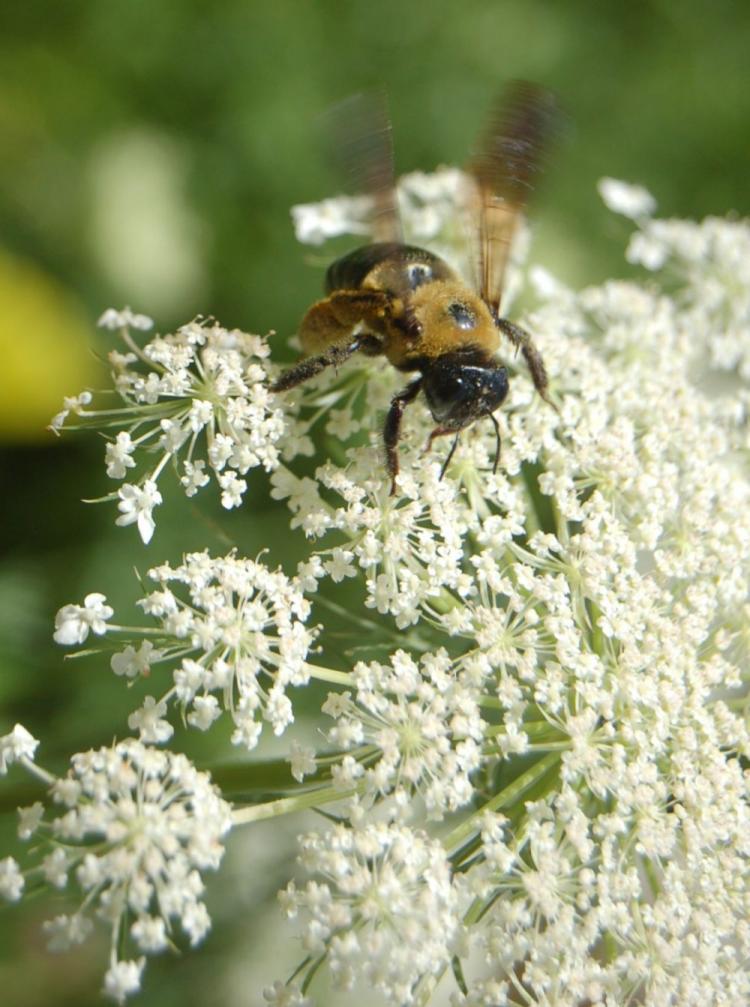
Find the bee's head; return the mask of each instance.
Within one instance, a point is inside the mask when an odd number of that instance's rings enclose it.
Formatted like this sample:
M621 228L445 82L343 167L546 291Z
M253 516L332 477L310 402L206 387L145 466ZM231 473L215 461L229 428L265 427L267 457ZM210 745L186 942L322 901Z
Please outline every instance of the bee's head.
M422 388L434 419L445 431L459 431L477 420L494 412L506 397L509 385L506 369L484 355L465 350L444 355L432 361L423 373Z

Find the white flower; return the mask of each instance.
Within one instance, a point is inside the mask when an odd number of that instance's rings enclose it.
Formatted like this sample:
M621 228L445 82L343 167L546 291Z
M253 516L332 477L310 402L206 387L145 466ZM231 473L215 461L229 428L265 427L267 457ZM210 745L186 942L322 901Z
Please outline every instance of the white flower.
M356 197L341 196L326 199L318 203L297 205L292 208L291 212L297 239L302 243L319 245L329 238L348 233L366 234L368 230L367 218L371 210L372 202L369 197L355 196Z
M374 798L394 793L404 804L415 790L422 793L430 818L441 818L446 811L455 810L470 801L474 795L469 776L480 767L483 727L476 691L455 680L450 661L444 652L425 656L420 667L402 650L392 656L391 667L375 663L356 665L353 676L357 688L356 701L327 701L323 711L337 718L336 726L327 733L333 747L356 753L359 749L366 760L365 788Z
M24 877L16 861L11 857L7 857L0 861L0 896L9 901L18 901L21 897L24 886Z
M166 949L168 943L166 925L164 919L143 914L131 925L130 932L139 948L148 953L156 953Z
M291 771L294 778L299 782L316 771L316 757L315 749L309 746L304 746L293 740L290 747L290 757Z
M218 700L215 696L211 695L195 697L192 710L187 719L189 724L203 731L207 731L217 718L221 715L221 711Z
M305 660L317 633L304 627L311 608L296 582L256 561L238 558L235 554L215 558L204 552L187 554L180 566L161 565L148 572L158 588L139 602L146 613L159 621L159 648L154 647L146 629L143 640L136 638L110 660L114 673L131 678L152 674L156 667L171 666L173 677L162 698L150 696L127 722L148 743L162 743L170 738L173 729L166 717L172 703L180 704L190 726L207 731L225 709L230 712L235 728L233 743L253 747L257 743L262 720L268 721L278 735L293 721L292 705L286 694L288 687L306 684L309 674Z
M147 696L144 701L143 706L128 717L128 725L131 730L138 730L141 741L148 744L158 744L168 741L171 737L174 730L171 724L163 718L167 711L167 704L163 701L157 701L153 696Z
M135 446L128 431L120 431L117 435L115 441L107 444L105 450L106 470L108 477L119 479L124 478L128 469L135 467L136 463L132 456Z
M47 947L51 952L63 952L69 950L77 945L84 943L93 930L93 922L78 912L72 916L64 915L57 916L53 920L45 921L43 925L43 931L48 938Z
M229 509L240 506L247 487L246 481L239 479L235 472L228 472L218 476L218 480L219 484L222 489L221 501L224 508Z
M315 956L326 950L333 977L342 988L350 990L356 980L399 1004L411 1004L416 983L423 977L440 974L449 961L451 945L457 932L459 905L443 848L422 833L397 826L368 825L361 829L338 826L323 834L311 833L303 837L301 860L308 872L320 877L301 890L291 885L285 894L284 901L288 915L304 912L309 919L302 941L307 951Z
M41 802L37 802L27 807L18 809L19 818L18 833L20 839L27 840L34 835L42 821L44 814L44 807Z
M145 959L142 955L139 959L130 961L115 961L106 972L103 993L120 1004L124 1003L127 997L141 990L141 976L145 963Z
M150 673L152 664L161 660L164 652L154 647L150 640L145 639L137 649L129 644L122 652L113 654L110 661L111 670L117 675L133 678L140 676L147 677Z
M223 852L223 840L231 825L230 810L205 773L198 772L184 756L157 750L130 739L111 747L75 755L67 777L54 782L52 793L59 810L46 822L54 843L39 864L49 883L64 889L74 878L84 895L81 911L49 921L44 927L52 950L65 950L87 938L96 918L111 929L112 959L104 984L109 994L119 1000L137 990L145 959L122 960L125 924L138 950L149 954L161 951L171 942L174 923L178 922L192 944L201 939L211 924L201 899L203 890L202 871L218 868ZM0 862L0 892L10 898L19 898L24 881L14 861Z
M133 312L127 307L119 311L113 308L107 309L100 317L97 322L98 326L112 330L131 327L139 330L146 331L153 327L153 320L144 314L138 314Z
M110 356L115 389L123 404L100 412L83 408L91 402L90 392L64 401L65 408L52 420L51 429L58 433L71 411L82 416L87 426L101 426L108 436L112 427L120 429L104 449L107 475L120 480L133 470L132 482L122 486L116 496L120 513L117 525L137 523L143 542L149 542L154 532L153 508L162 501L155 485L168 462L179 460L184 472L180 480L187 496L191 496L229 467L220 483L225 507L239 506L248 484L241 476L257 466L271 472L280 462L277 444L288 428L283 412L288 403L269 392L268 344L262 338L235 330L228 330L212 321L196 320L169 334L153 336L138 353L111 351ZM100 321L105 327L120 330L131 347L130 328L150 329L151 320L126 310L105 312ZM303 432L295 436L296 451L312 452L312 443Z
M57 888L64 888L67 883L69 863L67 853L61 848L55 848L42 862L42 868L46 882Z
M16 724L9 734L0 737L0 775L6 775L9 766L15 762L24 759L33 761L36 749L39 743L21 724Z
M323 709L337 720L328 737L338 755L316 761L335 786L356 793L344 806L350 833L376 827L377 816L410 823L455 807L457 826L444 838L460 883L473 896L475 920L455 942L468 992L455 1001L473 1007L511 1001L520 979L528 1002L570 1004L639 998L647 1005L747 1002L750 929L735 924L745 916L750 784L742 768L750 750L746 708L750 574L750 394L750 230L743 220L658 221L651 196L638 188L605 181L602 194L611 207L638 220L627 256L653 270L670 265L669 285L611 282L576 293L541 273L535 278L543 304L528 318L561 405L559 418L535 399L526 374L514 372L506 406L497 415L502 437L501 471L491 475L492 431L477 424L465 433L442 483L438 465L416 453L432 424L417 404L404 423L398 497L390 499L378 452L350 449L344 466L324 464L310 481L280 469L273 476L275 497L287 500L295 525L327 547L300 574L308 585L359 574L371 606L403 628L415 624L415 647L355 666L353 689L330 696ZM291 886L283 900L288 911L310 913L305 952L325 956L337 980L347 989L373 959L351 893L365 875L330 837L316 839L302 859L319 874L303 894ZM352 406L328 383L337 432L387 406L387 375L369 370L361 399ZM452 776L464 739L451 716L458 698L470 741L465 775ZM434 658L442 641L453 656L431 682L420 663ZM393 1004L407 1003L413 991L395 982L379 987ZM301 410L321 401L306 389L300 392ZM729 372L714 388L705 378L711 369ZM438 217L430 204L422 221L434 227ZM482 803L501 814L475 816ZM373 622L372 640L387 645ZM357 653L370 645L365 629Z
M151 540L155 528L155 524L152 514L153 508L162 503L162 496L153 480L146 480L142 487L131 484L125 484L118 492L119 502L118 507L122 515L114 522L119 526L126 526L136 522L142 540L146 545Z
M56 642L64 646L69 646L84 643L90 631L97 635L104 635L107 631L107 621L113 616L113 609L105 603L107 597L100 593L91 593L85 597L83 606L70 604L65 606L58 611L55 620L55 630L53 637Z
M92 396L90 392L85 391L76 396L65 397L63 402L64 408L52 418L48 427L49 430L57 435L59 435L62 428L71 412L81 416L85 411L85 407L89 405L92 400Z
M272 1007L313 1007L313 1003L311 999L303 996L297 985L292 983L288 984L277 980L272 986L264 988L263 993L264 1000Z
M628 183L612 178L601 178L598 184L599 194L609 209L614 212L633 219L650 216L656 210L656 201L646 189L641 186Z
M750 574L750 229L744 220L658 221L651 196L640 188L604 179L600 190L609 207L636 220L626 257L652 271L645 282L611 281L576 292L539 269L531 277L539 302L524 320L545 358L558 413L536 395L522 358L503 343L498 353L511 378L507 399L496 415L503 449L494 473L495 428L478 422L464 431L442 479L448 442L422 453L434 421L422 399L404 415L397 493L391 497L378 423L401 379L382 360L356 359L287 396L268 391L265 342L200 321L146 343L142 355L112 355L116 385L125 405L113 428L128 431L136 450L111 453L115 471L137 460L136 484L175 467L187 494L212 479L236 507L253 466L272 472L272 495L289 506L291 526L317 547L291 578L256 561L197 553L151 571L154 589L140 604L156 624L148 631L129 630L112 667L125 676L168 676L130 721L154 742L167 737L174 703L187 725L205 731L226 711L234 744L254 747L266 722L277 735L293 721L292 688L317 677L342 686L322 706L333 722L319 752L294 743L287 752L297 787L235 812L236 823L329 803L335 825L302 840L303 888L291 883L280 899L301 922L304 962L298 979L305 991L323 965L346 991L358 983L395 1005L426 1004L441 977L457 980L456 1007L491 1007L521 999L540 1007L639 1002L648 1007L750 1003L748 902ZM228 812L214 792L210 823L187 761L134 743L79 757L73 773L53 787L58 816L40 823L37 844L51 832L60 853L38 858L33 870L60 884L75 879L84 891L84 906L117 936L112 962L162 950L178 923L190 943L200 940L208 927L200 870L218 861L215 820ZM403 179L398 192L407 232L458 263L464 176L442 172ZM297 214L308 240L365 228L371 206L337 201ZM301 476L293 459L313 451L311 427L337 439L336 458ZM315 654L306 591L334 614ZM66 613L59 629L74 642L89 630L84 609ZM298 987L275 984L265 999L288 1007L306 1002ZM86 930L82 912L49 928L62 944ZM522 282L523 241L507 274L510 299ZM114 973L119 996L133 980L130 962ZM18 891L18 869L6 865L6 889ZM40 816L29 813L22 828L30 832Z

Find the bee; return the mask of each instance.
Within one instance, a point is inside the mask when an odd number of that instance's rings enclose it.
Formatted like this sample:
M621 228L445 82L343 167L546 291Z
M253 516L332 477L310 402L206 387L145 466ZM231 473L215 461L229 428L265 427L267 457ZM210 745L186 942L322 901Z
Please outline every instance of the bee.
M540 86L519 81L509 84L495 108L468 173L473 184L477 245L477 279L473 290L442 259L428 250L405 243L396 200L390 123L382 98L357 96L347 111L352 129L347 148L357 179L373 198L373 243L359 247L333 262L325 276L325 297L309 307L298 329L304 358L281 374L271 387L276 393L293 388L330 367L337 367L356 353L383 357L399 371L418 375L392 398L383 429L386 463L394 496L399 472L399 445L405 408L422 394L436 424L429 437L427 451L438 436L453 435L454 439L441 471L442 478L455 452L461 432L481 418L494 424L496 447L493 472L497 470L501 446L500 429L494 413L509 393L508 372L497 356L503 336L524 356L537 393L550 404L546 366L529 333L500 314L503 286L512 240L559 120L554 96Z

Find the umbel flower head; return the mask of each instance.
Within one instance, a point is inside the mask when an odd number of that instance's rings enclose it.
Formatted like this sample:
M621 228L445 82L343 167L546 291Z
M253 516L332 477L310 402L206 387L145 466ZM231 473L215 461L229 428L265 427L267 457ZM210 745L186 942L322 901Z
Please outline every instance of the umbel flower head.
M68 775L51 781L51 807L46 810L39 803L21 812L20 837L36 841L27 875L41 874L51 886L63 890L75 884L84 897L79 908L70 914L59 915L44 925L51 949L60 952L84 941L99 922L109 929L111 937L110 964L104 980L104 992L119 1002L139 988L146 955L163 951L173 943L176 923L194 946L208 931L211 922L201 897L204 887L201 872L217 869L222 858L224 837L231 827L230 811L206 773L198 772L185 756L150 748L130 738L113 746L74 755ZM0 892L11 899L20 897L24 879L19 866L9 859L1 865ZM130 946L139 957L123 958L123 949Z
M172 334L156 335L142 347L135 342L130 329L147 331L154 325L148 317L110 309L101 316L100 325L121 335L128 352L112 350L109 355L115 393L123 405L102 411L90 410L91 393L66 400L65 407L50 423L54 433L68 425L71 412L88 425L118 432L106 444L105 457L107 476L118 481L137 474L138 482L125 482L110 499L118 499L118 525L136 524L142 540L149 543L155 528L153 509L163 501L156 482L167 463L174 464L186 496L192 496L209 483L212 474L221 489L222 506L229 509L239 505L248 486L244 477L251 468L261 466L270 472L278 462L277 443L285 429L282 411L268 392L265 362L269 352L267 344L259 337L221 327L213 321L197 319Z
M676 270L668 288L614 281L575 294L539 268L531 273L539 305L526 321L542 348L560 408L559 417L534 400L521 374L512 383L508 407L498 414L503 440L502 471L488 475L493 433L476 426L464 437L441 484L437 465L408 452L400 499L388 498L371 459L353 450L346 471L327 463L319 469L317 486L295 482L278 469L273 481L311 537L336 536L336 546L321 555L334 576L365 577L368 604L427 634L434 647L420 658L423 696L441 644L455 654L441 696L443 725L455 722L458 683L471 689L481 716L479 768L472 764L471 787L450 806L463 810L457 825L441 837L458 887L473 894L455 921L463 926L455 1004L467 1007L521 1002L558 1007L632 1003L692 1005L742 1003L750 996L750 932L742 924L750 895L748 781L742 761L750 751L747 715L748 598L750 594L750 472L748 468L748 397L738 345L750 342L750 310L741 292L745 288L747 224L721 221L665 226L651 218L655 203L642 189L609 183L602 192L613 207L639 223L629 256L646 262L646 241ZM424 713L409 695L416 663L394 654L393 669L405 669L404 682L380 664L359 665L353 675L360 697L332 694L324 709L338 719L330 741L347 752L331 776L356 794L348 812L356 830L381 806L411 822L425 796L424 780L450 794L455 758L442 764L423 736L405 759L404 738L417 736ZM399 989L382 987L390 1003L426 1002L434 982L427 969ZM416 411L409 417L416 444L427 434L429 419ZM368 981L363 951L344 981ZM737 380L711 388L706 373L731 370ZM310 859L320 889L329 870ZM336 952L326 947L334 973L343 975ZM326 838L314 835L312 849L325 848ZM440 730L428 732L440 748Z
M451 882L449 865L441 844L423 834L395 825L367 825L360 828L338 827L324 834L310 833L303 838L301 860L307 870L323 877L322 882L311 882L301 891L292 883L281 896L282 905L291 917L301 912L310 917L303 941L305 950L315 955L327 954L334 977L342 988L351 989L358 978L396 1003L411 1004L414 982L426 975L439 974L447 964L458 925L459 902L456 887Z
M226 708L234 725L232 743L253 749L258 740L264 718L280 735L293 719L292 704L285 690L305 684L309 678L306 658L316 633L305 626L311 608L298 583L278 571L269 570L260 560L241 559L234 553L218 558L204 552L187 554L178 566L163 564L147 573L157 587L138 602L143 611L157 622L157 630L127 631L106 622L114 613L102 594L88 594L83 606L65 605L56 616L55 641L66 645L83 643L91 629L96 635L127 633L128 645L112 654L110 664L115 674L131 679L150 676L159 666L172 667L171 682L159 699L148 695L141 709L131 715L128 722L146 744L169 741L174 729L166 717L170 704L178 704L188 725L206 731Z
M422 794L430 818L441 818L445 812L465 805L472 797L471 774L480 767L484 724L479 712L477 686L462 681L445 652L426 655L420 667L405 653L397 650L388 667L375 662L356 664L352 674L356 689L356 699L348 693L331 693L322 710L337 720L327 736L334 748L351 752L335 770L336 783L346 789L357 788L376 800L391 793L399 804L407 806L415 792Z
M293 576L237 555L189 554L179 566L156 566L142 608L157 625L126 630L97 592L59 612L55 637L66 646L122 640L111 667L133 681L169 668L170 679L128 721L144 742L165 741L173 729L165 714L176 701L190 725L209 731L224 709L234 721L234 741L252 749L264 719L280 734L292 721L288 687L324 679L329 691L314 725L317 750L290 739L291 778L265 799L233 808L234 827L312 807L325 808L329 824L300 838L303 881L284 890L282 905L298 922L306 957L288 984L268 985L267 1003L310 1007L324 966L350 997L374 989L385 1004L427 1006L436 990L455 1007L733 1007L750 1002L750 812L748 664L750 653L750 393L748 383L750 227L743 221L659 221L652 197L640 188L606 179L600 190L607 204L634 224L627 257L649 270L648 282L614 280L575 292L538 267L527 272L534 306L524 320L544 355L558 412L541 401L513 353L502 354L512 380L499 419L502 462L493 474L494 431L477 423L465 431L442 480L442 458L421 453L432 421L419 403L404 420L399 494L394 497L382 463L380 417L401 380L392 368L356 358L283 397L259 390L262 443L273 444L270 485L309 549ZM407 235L461 260L449 211L459 202L460 175L412 176L400 188ZM334 233L362 234L363 201L335 200L296 213L302 237L314 242ZM145 431L164 402L163 373L133 361L124 365L159 387L153 403L127 378L128 417ZM121 501L123 518L148 527L160 463ZM136 988L148 939L136 931L134 956L113 963L107 983L117 996ZM315 423L337 443L311 474L296 469ZM35 740L17 730L0 744L0 766L31 763ZM192 376L203 353L178 334L143 351L146 359L184 349ZM0 891L18 899L24 875L13 858L0 862ZM264 358L266 347L231 333L229 350ZM181 428L207 397L180 391ZM107 458L115 476L132 469L125 442ZM159 943L159 913L135 906L143 927ZM308 617L316 598L323 616L314 654ZM87 418L86 395L69 398L65 408ZM37 827L31 808L21 822L24 835ZM343 612L332 594L351 586ZM510 287L519 287L525 275L516 261ZM181 442L189 453L201 442L202 432ZM257 791L255 763L248 768L249 790ZM212 404L215 419L234 391Z

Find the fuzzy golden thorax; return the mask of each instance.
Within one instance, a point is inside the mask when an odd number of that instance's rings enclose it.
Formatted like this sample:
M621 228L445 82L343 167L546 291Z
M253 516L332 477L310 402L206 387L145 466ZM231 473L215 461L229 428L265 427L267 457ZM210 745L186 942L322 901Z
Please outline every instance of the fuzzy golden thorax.
M410 362L426 358L432 360L464 348L474 348L491 357L497 352L499 341L498 333L489 309L480 297L462 283L450 280L442 280L422 285L410 296L407 309L410 316L419 327L419 335L415 338L405 334L401 316L405 309L398 303L385 325L384 353L393 365L402 369L409 369Z

